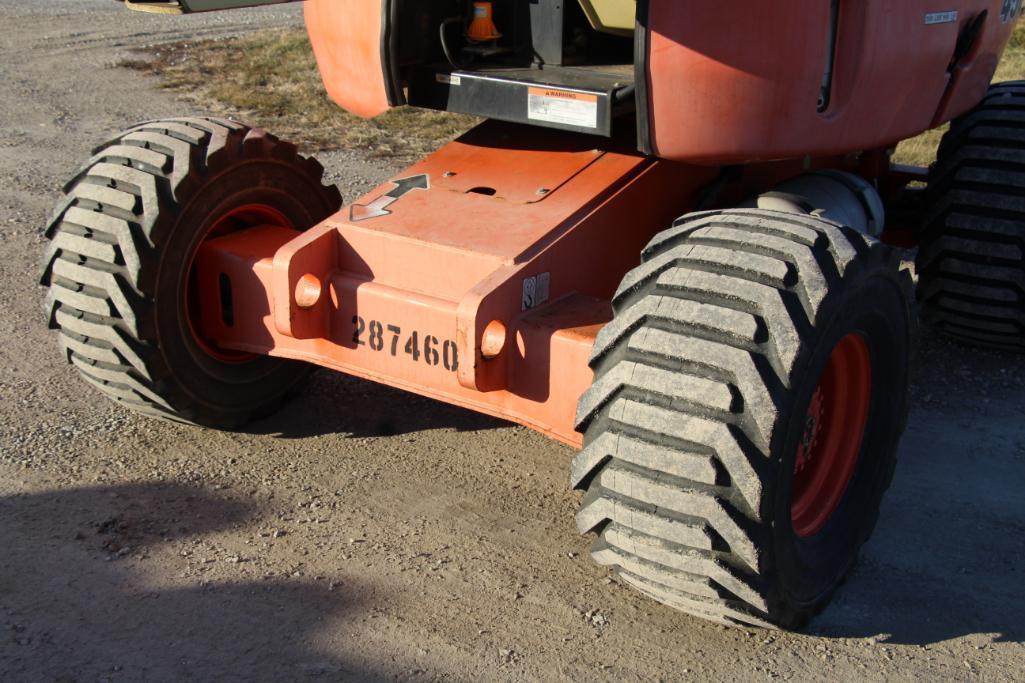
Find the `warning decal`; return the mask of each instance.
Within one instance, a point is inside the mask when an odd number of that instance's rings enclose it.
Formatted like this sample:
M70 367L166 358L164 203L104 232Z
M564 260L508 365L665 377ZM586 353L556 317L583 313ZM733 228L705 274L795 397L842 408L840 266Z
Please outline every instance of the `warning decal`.
M528 119L588 128L598 128L598 97L595 95L547 88L531 87L528 91Z

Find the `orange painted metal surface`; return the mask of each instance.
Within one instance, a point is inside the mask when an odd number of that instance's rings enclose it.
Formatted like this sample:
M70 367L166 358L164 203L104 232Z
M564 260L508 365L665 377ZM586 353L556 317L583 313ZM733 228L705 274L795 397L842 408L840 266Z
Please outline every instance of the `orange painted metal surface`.
M1000 22L1002 0L983 0L973 3L976 12L981 8L988 10L988 15L983 27L979 41L951 70L951 80L950 85L934 117L932 125L938 126L967 112L980 102L985 95L996 71L1003 53L1014 27L1015 21Z
M655 152L662 157L706 163L823 155L883 147L916 134L973 106L981 97L1017 19L1002 20L1003 0L965 0L940 6L930 0L864 0L840 3L833 90L828 108L820 113L817 106L827 62L831 3L819 0L799 0L783 3L744 3L742 7L719 3L651 0L649 11L649 74L650 122ZM959 36L982 10L989 12L974 53L951 75L948 70Z
M716 171L593 148L588 138L541 131L522 136L514 148L497 146L508 128L489 124L425 159L306 233L266 225L206 242L197 260L200 288L216 292L222 273L231 281L231 314L226 316L218 297L203 297L202 337L220 348L301 359L520 422L566 442L580 444L572 423L577 401L593 378L586 362L596 333L611 318L610 298L624 273L636 264L642 246L688 207L693 191L712 179ZM494 320L505 327L504 341L485 349L485 331ZM428 188L404 179L427 176Z
M382 24L384 15L383 0L305 0L305 17L307 29L325 87L333 101L352 113L369 118L382 113L389 108L384 65L382 61L382 36L385 28Z

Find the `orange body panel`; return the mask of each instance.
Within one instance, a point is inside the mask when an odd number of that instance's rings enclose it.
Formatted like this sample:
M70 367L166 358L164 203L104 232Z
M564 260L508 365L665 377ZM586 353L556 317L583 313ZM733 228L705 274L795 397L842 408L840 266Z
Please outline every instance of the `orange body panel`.
M989 2L981 1L977 6L989 9L990 18L985 24L982 35L976 47L958 64L952 69L950 86L945 94L932 123L934 127L949 121L969 111L983 99L989 87L1014 27L1014 20L1002 24L991 19L999 16L999 2L993 1Z
M352 113L368 118L384 113L389 107L384 65L382 61L383 0L305 0L305 17L307 29L325 87L333 101Z
M840 153L883 147L915 135L965 111L980 100L1013 29L1014 19L1001 20L1002 0L970 0L939 6L931 0L867 0L841 2L832 96L827 110L818 112L818 102L828 59L830 3L820 0L744 4L742 8L721 3L651 0L649 11L649 79L650 124L655 154L665 158L717 163ZM975 50L951 76L948 70L959 35L983 9L989 12ZM927 14L957 9L957 20L926 24Z

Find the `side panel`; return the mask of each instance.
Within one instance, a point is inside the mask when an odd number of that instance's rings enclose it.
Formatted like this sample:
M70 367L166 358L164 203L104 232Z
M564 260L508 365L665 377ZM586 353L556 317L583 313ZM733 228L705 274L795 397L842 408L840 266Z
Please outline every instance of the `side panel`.
M385 14L388 3L384 0L307 0L305 7L306 25L324 84L331 99L340 106L354 114L368 118L381 114L390 107L385 65L383 59L386 30Z
M824 0L742 4L651 0L647 19L649 72L648 82L653 151L662 157L690 161L745 161L841 153L885 146L931 128L939 110L956 85L959 104L969 103L981 81L988 81L1011 32L1015 17L1008 15L1004 0L965 0L938 8L932 0L840 0L831 97L826 111L819 111L819 99L830 52L831 3ZM952 83L949 68L959 37L983 10L989 13L976 49L978 67L964 83Z

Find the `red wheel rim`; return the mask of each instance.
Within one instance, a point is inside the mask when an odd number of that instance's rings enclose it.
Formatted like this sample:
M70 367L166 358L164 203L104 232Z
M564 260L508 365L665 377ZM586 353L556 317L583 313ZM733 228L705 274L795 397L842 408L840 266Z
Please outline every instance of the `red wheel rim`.
M203 242L232 233L258 226L265 225L293 228L289 220L279 211L269 205L254 203L241 206L231 210L212 221L193 253L190 261L184 301L187 323L194 341L203 352L220 362L236 364L248 362L257 356L251 353L220 348L200 334L201 320L199 305L200 294L196 285L197 276L195 268L195 258Z
M822 530L841 502L855 470L867 425L872 386L871 361L867 344L862 334L852 333L843 338L834 349L809 403L804 429L795 460L792 485L791 506L792 528L799 537L808 538Z

